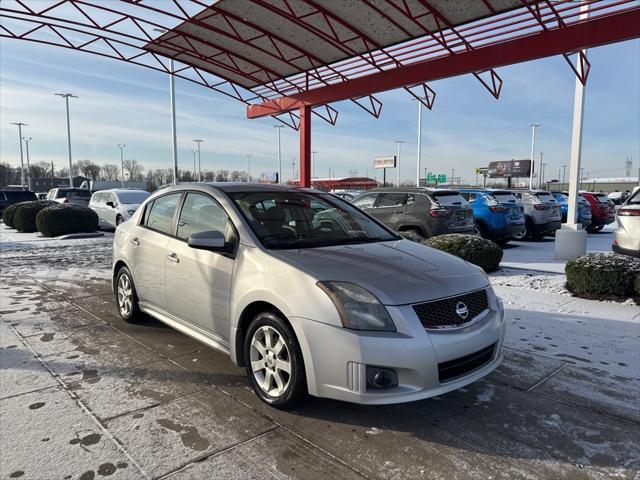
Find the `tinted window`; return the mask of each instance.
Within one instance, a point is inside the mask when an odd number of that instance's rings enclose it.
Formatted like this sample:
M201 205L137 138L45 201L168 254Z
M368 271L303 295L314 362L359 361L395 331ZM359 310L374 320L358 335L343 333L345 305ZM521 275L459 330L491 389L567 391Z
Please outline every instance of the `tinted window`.
M225 234L227 225L228 217L223 209L216 200L208 196L194 193L188 193L182 208L178 222L177 236L182 239L187 240L192 234L207 231L217 231Z
M83 190L79 189L75 190L67 190L59 189L57 194L57 198L90 198L91 194L89 190Z
M179 192L174 194L170 194L157 198L153 203L149 209L145 223L147 227L163 233L171 234L171 229L173 218L178 201L181 195Z
M606 195L602 193L597 193L599 194L593 194L593 195L599 203L610 203L610 201Z
M535 193L535 196L538 197L541 201L546 202L551 202L555 201L554 197L549 193L547 192L543 192L545 193Z
M117 196L122 203L127 204L139 204L143 202L151 193L144 191L130 191L128 192L118 192Z
M468 202L457 192L439 192L431 194L431 195L439 205L468 205Z
M502 203L506 203L510 202L513 203L517 201L517 199L515 195L509 192L495 192L491 194L493 195L492 196L497 202Z
M369 208L373 208L377 194L367 194L357 198L357 199L352 202L354 206L362 209Z
M379 195L377 207L390 207L401 206L406 203L407 195L399 193L383 193Z

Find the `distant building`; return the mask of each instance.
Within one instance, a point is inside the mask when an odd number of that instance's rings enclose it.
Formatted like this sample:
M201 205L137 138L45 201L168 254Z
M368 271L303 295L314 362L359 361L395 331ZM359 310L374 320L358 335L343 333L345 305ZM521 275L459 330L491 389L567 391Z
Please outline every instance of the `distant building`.
M344 177L342 178L315 178L311 179L312 188L325 191L338 190L366 190L378 187L379 183L373 179L365 177ZM299 186L299 181L288 181L287 184L291 186Z
M599 177L597 178L592 178L584 179L580 182L579 189L582 190L608 193L616 191L633 191L634 187L640 185L640 177ZM553 191L567 191L569 187L568 183L554 182L547 182L547 189Z

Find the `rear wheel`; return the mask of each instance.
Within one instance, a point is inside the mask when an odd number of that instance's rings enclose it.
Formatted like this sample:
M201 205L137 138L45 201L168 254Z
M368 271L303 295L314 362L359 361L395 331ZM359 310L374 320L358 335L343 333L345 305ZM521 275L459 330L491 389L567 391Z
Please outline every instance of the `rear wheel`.
M474 226L474 231L475 235L485 238L486 238L485 230L483 226L481 224L477 223L475 223Z
M122 266L119 270L116 277L116 298L118 306L118 311L122 319L128 323L137 323L140 319L142 314L139 309L137 295L131 274L127 267Z
M270 312L264 312L257 315L249 326L244 342L244 351L245 367L251 383L252 387L261 400L270 405L279 408L292 408L307 396L307 387L302 354L296 338L291 328L280 316Z
M123 216L118 215L116 218L116 226L118 226L125 220L121 217Z
M598 225L596 226L590 226L586 228L587 232L590 233L596 233L600 231L604 228L604 225Z

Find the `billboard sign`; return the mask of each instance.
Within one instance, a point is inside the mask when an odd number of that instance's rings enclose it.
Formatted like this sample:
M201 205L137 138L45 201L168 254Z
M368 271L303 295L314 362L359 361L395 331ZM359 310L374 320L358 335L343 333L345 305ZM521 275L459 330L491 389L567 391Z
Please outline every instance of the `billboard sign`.
M396 168L396 156L385 156L383 157L375 157L373 165L375 169L392 168Z
M491 162L488 167L488 173L490 178L528 177L530 174L531 164L531 160L512 160L508 161L503 161Z

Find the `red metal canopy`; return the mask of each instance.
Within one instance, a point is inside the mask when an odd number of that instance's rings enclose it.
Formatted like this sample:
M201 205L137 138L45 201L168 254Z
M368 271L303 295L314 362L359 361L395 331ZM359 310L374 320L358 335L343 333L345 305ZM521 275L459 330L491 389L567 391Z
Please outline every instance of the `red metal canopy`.
M497 99L503 82L493 68L562 53L584 83L590 66L581 49L640 37L640 6L637 0L381 0L110 0L2 0L0 7L0 37L43 43L105 56L162 71L205 86L247 104L249 119L270 115L300 131L301 185L310 186L311 112L335 125L338 112L328 104L349 99L377 118L383 104L372 94L402 87L431 109L435 94L425 82L472 72ZM568 55L581 54L581 70L574 67ZM589 6L589 19L580 17L580 7ZM174 59L178 65L171 71L166 58Z

